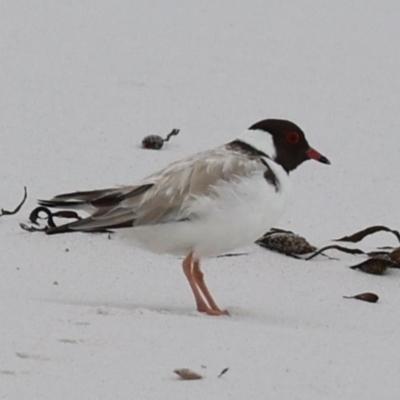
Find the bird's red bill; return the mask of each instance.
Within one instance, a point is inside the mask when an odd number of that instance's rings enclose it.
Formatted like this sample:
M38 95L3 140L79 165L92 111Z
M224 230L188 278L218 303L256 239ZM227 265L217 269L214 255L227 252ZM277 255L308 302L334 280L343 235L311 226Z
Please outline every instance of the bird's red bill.
M310 147L306 152L307 155L309 159L312 159L321 162L321 163L330 164L330 161L324 156L314 149Z

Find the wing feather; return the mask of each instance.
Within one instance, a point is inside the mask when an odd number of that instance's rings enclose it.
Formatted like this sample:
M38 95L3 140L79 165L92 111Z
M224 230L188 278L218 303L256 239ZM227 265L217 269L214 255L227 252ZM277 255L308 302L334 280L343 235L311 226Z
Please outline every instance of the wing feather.
M239 179L266 168L261 163L260 158L250 158L244 154L235 151L227 152L227 148L223 147L202 153L172 164L163 170L146 178L139 185L119 188L110 193L111 198L115 200L119 198L115 205L111 207L108 201L101 201L108 199L106 194L91 203L99 208L91 217L70 224L71 230L92 230L119 227L161 224L171 221L177 221L196 217L190 213L191 206L199 196L219 196L216 187L221 183Z

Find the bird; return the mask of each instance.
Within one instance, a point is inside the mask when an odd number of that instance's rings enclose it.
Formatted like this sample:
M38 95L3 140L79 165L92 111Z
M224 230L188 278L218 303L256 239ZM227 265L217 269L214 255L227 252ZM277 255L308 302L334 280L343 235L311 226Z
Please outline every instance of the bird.
M325 164L331 164L328 159L308 144L304 132L293 122L283 119L264 119L252 125L233 140L223 145L189 156L173 163L132 185L60 194L48 200L38 200L41 206L58 208L84 210L90 214L86 218L48 229L46 234L55 234L69 232L93 232L103 230L118 231L122 238L127 239L140 247L155 253L166 253L183 257L182 268L195 299L197 311L214 316L227 315L227 311L218 306L206 284L200 265L202 259L216 256L253 243L274 225L282 214L289 198L291 189L289 174L306 160L315 160Z

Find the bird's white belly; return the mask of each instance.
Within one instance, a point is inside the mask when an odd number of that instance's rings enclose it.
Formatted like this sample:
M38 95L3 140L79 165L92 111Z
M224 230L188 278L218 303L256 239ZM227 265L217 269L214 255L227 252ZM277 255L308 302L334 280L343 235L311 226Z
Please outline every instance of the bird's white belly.
M280 180L278 191L264 179L262 173L258 175L241 179L235 184L225 182L216 188L216 195L211 197L207 196L200 196L194 201L189 214L197 216L187 221L165 223L156 225L142 226L120 230L122 235L137 242L139 246L154 252L181 255L185 255L192 251L198 257L214 256L252 243L260 237L273 226L280 217L285 206L289 189L289 181L286 172Z

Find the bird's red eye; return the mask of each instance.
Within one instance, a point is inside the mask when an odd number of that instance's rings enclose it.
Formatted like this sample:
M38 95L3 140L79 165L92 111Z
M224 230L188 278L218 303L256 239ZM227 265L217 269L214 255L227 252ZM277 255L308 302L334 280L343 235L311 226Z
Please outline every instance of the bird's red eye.
M294 131L293 132L289 132L286 136L286 139L289 143L294 145L299 143L300 139L300 134Z

